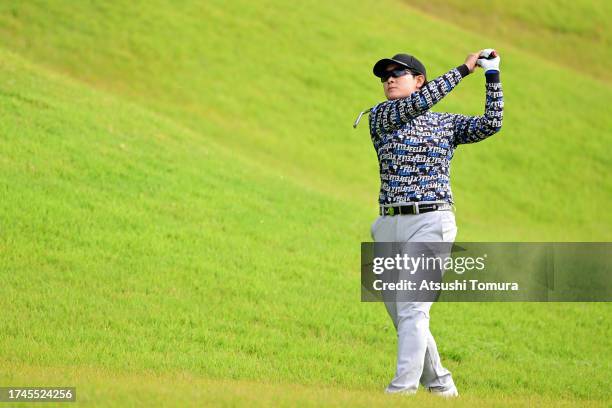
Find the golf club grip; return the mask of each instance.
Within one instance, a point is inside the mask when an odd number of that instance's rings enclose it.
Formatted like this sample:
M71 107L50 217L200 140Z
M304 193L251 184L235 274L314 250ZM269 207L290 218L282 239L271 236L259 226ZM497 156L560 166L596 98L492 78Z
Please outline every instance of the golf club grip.
M489 55L488 57L479 57L479 59L484 59L489 60L494 59L498 56L496 51L494 49Z

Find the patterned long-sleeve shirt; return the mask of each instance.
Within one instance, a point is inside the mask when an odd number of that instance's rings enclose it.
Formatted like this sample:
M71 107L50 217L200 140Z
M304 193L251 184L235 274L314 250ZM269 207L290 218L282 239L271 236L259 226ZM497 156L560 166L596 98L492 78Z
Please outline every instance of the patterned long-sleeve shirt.
M498 71L486 73L486 99L484 116L468 116L459 114L432 112L428 110L451 91L469 72L467 66L462 65L429 82L418 91L405 98L385 101L373 107L369 114L370 135L378 157L381 184L378 204L385 206L410 202L442 201L454 204L450 183L450 162L459 144L478 142L498 132L502 126L503 112L503 93Z

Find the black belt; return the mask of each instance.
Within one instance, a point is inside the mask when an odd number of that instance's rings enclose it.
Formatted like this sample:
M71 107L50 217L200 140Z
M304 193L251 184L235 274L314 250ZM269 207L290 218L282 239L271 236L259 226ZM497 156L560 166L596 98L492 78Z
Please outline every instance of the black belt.
M410 215L423 213L440 210L449 210L453 207L447 203L438 203L428 204L424 203L420 204L415 202L414 204L403 205L399 206L385 207L380 207L379 214L384 216L405 215Z

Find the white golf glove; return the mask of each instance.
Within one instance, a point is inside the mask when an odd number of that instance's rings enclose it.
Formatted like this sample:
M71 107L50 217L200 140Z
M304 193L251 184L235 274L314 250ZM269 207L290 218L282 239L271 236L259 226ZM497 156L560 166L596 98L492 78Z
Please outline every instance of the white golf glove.
M476 63L484 69L486 73L490 71L495 71L499 72L500 57L494 49L484 49L480 54Z

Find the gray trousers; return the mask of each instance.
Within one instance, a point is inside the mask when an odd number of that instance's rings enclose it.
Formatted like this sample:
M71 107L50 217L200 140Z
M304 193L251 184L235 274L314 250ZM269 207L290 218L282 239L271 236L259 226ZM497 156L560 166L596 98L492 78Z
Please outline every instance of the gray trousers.
M442 366L435 341L429 329L429 311L433 302L385 301L385 305L396 329L398 340L397 365L395 376L386 389L390 393L416 393L419 383L430 390L445 391L454 387L454 383L450 372ZM435 211L413 215L379 216L371 226L372 239L376 242L454 242L457 232L454 211ZM439 255L444 257L449 253Z

